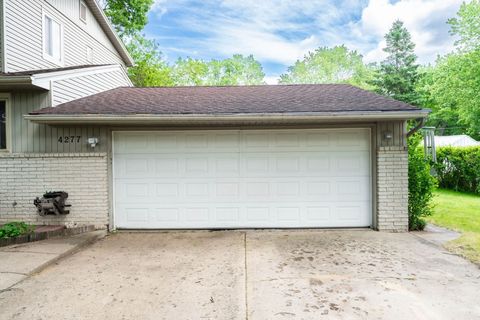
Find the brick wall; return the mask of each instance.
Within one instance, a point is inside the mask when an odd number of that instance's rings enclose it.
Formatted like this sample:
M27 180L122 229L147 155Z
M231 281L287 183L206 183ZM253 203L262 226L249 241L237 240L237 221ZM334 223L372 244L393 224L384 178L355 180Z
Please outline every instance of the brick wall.
M107 157L106 153L76 153L69 154L0 154L0 223L14 220L18 220L40 224L63 224L70 226L92 224L99 228L105 228L108 223L109 204L108 199L108 180ZM34 198L42 196L45 191L66 191L69 195L67 202L71 204L70 214L62 216L39 216L33 203Z
M377 147L377 230L384 231L401 232L408 231L408 155L406 147L394 146L396 147Z

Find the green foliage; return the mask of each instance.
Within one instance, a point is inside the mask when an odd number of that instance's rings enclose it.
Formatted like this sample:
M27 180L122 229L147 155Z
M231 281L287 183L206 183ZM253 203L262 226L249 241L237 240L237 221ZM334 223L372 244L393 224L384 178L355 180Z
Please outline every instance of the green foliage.
M253 55L245 56L240 54L236 54L229 58L222 60L212 60L209 64L209 72L207 76L206 84L211 85L255 85L264 84L264 79L265 75L262 67L260 63L254 59Z
M369 89L373 74L372 68L366 66L363 62L363 57L356 51L350 51L344 45L331 48L325 47L318 48L314 52L310 52L300 61L296 61L294 65L289 67L286 73L280 76L280 83L287 84L304 84L327 83L346 83Z
M437 162L434 166L438 175L439 186L443 188L480 194L480 146L474 147L443 147L437 149Z
M418 69L416 62L417 57L414 52L415 45L411 40L411 36L408 30L404 27L403 22L398 20L393 23L392 27L385 36L386 44L386 48L383 49L388 55L386 59L382 61L375 77L372 83L375 86L378 93L389 96L395 99L409 103L418 104L418 96L415 90L415 85L419 78Z
M429 124L440 128L447 128L446 134L455 134L466 133L477 139L480 138L480 93L480 50L470 52L450 54L442 58L438 59L436 66L426 70L424 78L418 85L417 90L422 98L422 103L433 111L430 117Z
M34 230L34 226L30 225L25 224L27 223L21 222L9 222L1 227L0 230L0 239L3 238L11 238L26 234L31 232Z
M141 32L144 28L148 21L147 16L149 10L154 2L154 0L106 0L105 13L110 19L118 34L123 38L126 36L132 36Z
M456 43L458 50L438 59L435 66L423 69L423 79L417 84L417 91L421 98L421 104L432 109L432 113L429 118L428 124L439 128L441 134L459 134L466 133L475 138L480 139L480 91L480 1L476 0L462 4L455 18L449 19L448 22L451 26L451 34L458 36Z
M197 59L188 58L184 59L178 59L172 68L172 75L175 85L216 85L220 86L227 85L253 85L264 84L264 79L265 75L261 65L252 55L248 56L244 56L239 54L236 54L229 58L222 60L217 60L205 61Z
M172 68L172 76L175 81L175 85L188 86L195 86L204 85L206 80L207 75L209 71L208 63L202 60L197 59L193 59L189 57L185 59L180 58L176 61Z
M468 3L463 3L457 13L457 17L452 18L448 20L448 23L451 27L450 33L459 37L459 38L455 43L460 50L471 51L480 49L480 0L474 0Z
M135 86L141 87L152 86L170 86L174 84L171 73L171 69L163 59L161 51L158 50L158 46L155 41L146 39L143 35L133 35L127 44L127 48L135 62L135 66L129 68L128 72L130 78Z
M409 185L408 202L409 224L409 230L423 230L426 224L424 218L432 214L432 206L433 192L436 186L436 181L430 172L430 165L424 156L423 150L420 146L420 142L422 139L421 135L417 134L412 136L408 140L408 171Z

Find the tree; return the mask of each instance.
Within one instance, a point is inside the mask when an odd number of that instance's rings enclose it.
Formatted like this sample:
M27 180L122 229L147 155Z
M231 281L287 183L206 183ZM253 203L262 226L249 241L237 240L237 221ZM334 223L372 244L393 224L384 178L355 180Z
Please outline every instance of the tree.
M480 81L480 4L479 0L474 0L467 4L465 2L460 8L456 17L448 20L451 27L451 33L459 37L456 43L458 50L436 60L436 66L426 69L424 80L418 82L417 91L421 96L423 105L432 109L432 113L429 118L429 124L438 127L446 134L457 134L466 133L475 138L480 139Z
M414 104L418 103L418 96L415 90L415 85L419 78L418 69L416 62L417 57L414 52L415 45L411 40L411 36L408 30L404 27L403 22L396 20L393 24L390 30L385 36L386 46L383 50L388 54L387 58L381 62L380 67L377 73L376 78L373 82L378 93L389 96L395 99Z
M466 133L477 139L480 137L480 49L475 51L464 53L450 54L437 60L437 65L429 71L425 80L420 85L418 90L423 92L424 100L428 101L428 106L433 110L428 123L439 128L446 130L445 134L455 134Z
M286 73L280 76L280 83L289 84L298 83L296 84L313 83L347 83L366 88L370 88L369 82L371 81L372 73L372 69L366 66L363 62L363 57L356 51L350 51L344 45L331 48L325 47L318 48L314 52L310 52L301 60L296 61L294 65L289 67Z
M205 84L209 68L207 63L202 60L198 59L194 59L187 57L186 59L180 58L176 61L172 68L172 78L174 79L175 85L180 86L197 86Z
M158 47L158 44L153 40L148 39L141 33L148 21L147 16L148 12L153 4L153 0L105 0L105 13L109 18L117 32L121 37L134 61L135 65L128 70L129 77L135 86L170 86L174 84L171 75L171 70L167 63L163 60L162 54Z
M188 58L184 59L178 59L172 68L172 75L175 85L252 85L264 83L264 74L260 63L254 59L252 55L246 57L237 53L230 58L222 60L215 60L205 61L197 59Z
M150 86L170 86L174 85L171 68L163 59L162 54L158 49L158 47L155 41L146 39L144 36L138 34L131 37L127 45L127 48L135 62L135 66L128 69L129 77L135 86L141 87Z
M457 13L457 17L452 18L448 20L448 23L451 27L450 33L459 37L459 38L455 43L460 50L467 51L477 50L480 49L480 0L474 0L469 3L463 3Z
M140 33L144 28L148 21L147 16L148 12L153 4L154 0L105 0L106 5L104 9L105 13L109 18L119 35L125 40L125 37L136 35Z
M210 85L255 85L264 84L264 79L265 75L262 67L260 63L254 59L253 55L245 56L240 54L236 54L229 58L222 60L213 60L208 63L208 73L206 79L205 84Z

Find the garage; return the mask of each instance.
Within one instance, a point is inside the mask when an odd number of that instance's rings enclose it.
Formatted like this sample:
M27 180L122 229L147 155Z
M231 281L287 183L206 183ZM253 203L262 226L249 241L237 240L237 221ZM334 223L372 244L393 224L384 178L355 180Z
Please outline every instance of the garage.
M55 139L60 132L68 133L70 143L61 147L68 152L75 179L85 179L74 188L67 186L73 206L68 218L69 223L88 222L109 229L180 229L370 227L377 230L403 232L408 230L408 158L407 137L420 128L428 111L347 84L306 84L302 85L269 85L249 86L118 88L52 107L35 110L24 117L31 122L51 126ZM407 120L413 120L417 125L408 132ZM84 199L89 199L91 210L85 210Z
M369 128L336 129L232 130L136 131L118 131L113 133L113 183L114 223L116 228L134 229L265 228L337 227L367 227L372 225L371 133Z

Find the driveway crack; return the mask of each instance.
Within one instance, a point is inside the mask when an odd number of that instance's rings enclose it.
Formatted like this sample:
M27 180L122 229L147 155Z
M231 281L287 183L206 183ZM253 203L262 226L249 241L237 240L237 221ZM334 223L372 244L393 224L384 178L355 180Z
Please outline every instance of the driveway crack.
M247 254L247 233L245 230L244 235L244 255L245 259L244 259L245 285L245 319L248 320L249 315L248 302L248 273Z

